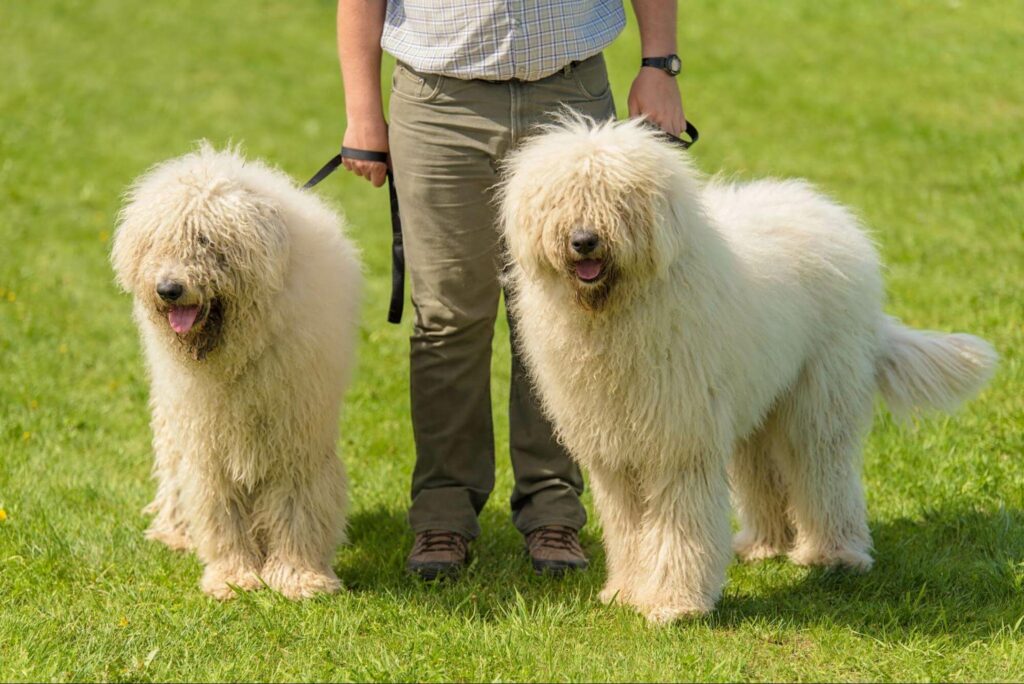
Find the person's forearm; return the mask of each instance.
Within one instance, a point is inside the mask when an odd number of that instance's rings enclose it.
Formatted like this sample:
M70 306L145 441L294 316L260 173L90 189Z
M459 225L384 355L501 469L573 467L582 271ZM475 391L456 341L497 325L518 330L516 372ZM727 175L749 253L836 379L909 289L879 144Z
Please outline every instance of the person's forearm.
M638 69L638 74L631 88L628 100L630 117L642 116L669 134L677 136L685 129L685 118L675 77L658 68L644 67ZM642 57L663 57L677 53L676 31L677 5L676 0L632 0L641 38Z
M642 57L659 57L677 53L677 0L631 0L636 15L641 41Z
M349 121L365 117L378 117L383 115L383 111L380 77L382 52L380 42L384 24L386 4L385 0L339 0L337 10L337 42L345 95L346 111Z

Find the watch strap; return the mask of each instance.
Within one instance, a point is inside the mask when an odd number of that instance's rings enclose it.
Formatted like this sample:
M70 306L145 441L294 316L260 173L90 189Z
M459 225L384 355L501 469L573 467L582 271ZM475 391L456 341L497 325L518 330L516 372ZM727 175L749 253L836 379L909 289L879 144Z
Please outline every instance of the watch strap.
M681 69L681 61L678 55L673 54L660 57L644 57L641 61L641 67L651 67L660 69L671 75L677 75ZM676 68L672 69L675 64Z

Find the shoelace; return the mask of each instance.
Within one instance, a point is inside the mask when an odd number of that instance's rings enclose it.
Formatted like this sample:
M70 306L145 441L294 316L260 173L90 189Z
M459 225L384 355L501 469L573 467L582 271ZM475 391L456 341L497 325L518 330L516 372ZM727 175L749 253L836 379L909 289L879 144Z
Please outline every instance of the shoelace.
M463 538L456 533L444 531L445 532L425 532L421 537L418 545L420 551L453 551L462 552L465 547L465 542Z
M572 530L568 528L561 528L547 527L539 530L531 536L531 546L544 546L550 548L579 552L581 549L576 538L576 533Z

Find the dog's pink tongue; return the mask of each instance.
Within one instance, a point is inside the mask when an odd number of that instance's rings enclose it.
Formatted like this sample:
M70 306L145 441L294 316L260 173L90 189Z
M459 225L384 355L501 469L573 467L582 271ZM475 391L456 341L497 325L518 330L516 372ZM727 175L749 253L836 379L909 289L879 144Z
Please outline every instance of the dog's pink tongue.
M587 259L575 263L575 270L578 277L585 281L590 281L595 279L600 275L602 268L602 264L600 260L592 259Z
M168 320L171 327L177 334L185 334L193 327L199 310L199 306L190 306L186 307L172 307L168 313Z

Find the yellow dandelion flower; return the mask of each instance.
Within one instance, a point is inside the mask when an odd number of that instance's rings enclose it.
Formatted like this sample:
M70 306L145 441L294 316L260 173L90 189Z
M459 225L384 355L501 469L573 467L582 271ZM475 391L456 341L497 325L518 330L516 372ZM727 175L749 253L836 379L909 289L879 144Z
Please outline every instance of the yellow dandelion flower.
M121 616L118 623L119 627L123 628L128 626L129 622L126 616Z
M39 405L37 400L34 399L30 401L30 409L34 410L39 408L38 407Z
M9 302L13 302L16 300L16 296L14 292L12 291L8 291L6 295L7 301Z
M7 520L7 514L5 510L1 508L0 509L0 522L3 522Z
M31 438L32 434L32 433L28 431L24 431L26 432L23 432L22 439L23 441L27 441Z
M104 242L104 243L108 241L110 237L109 231L104 230L99 233L98 238L99 236L99 241Z
M68 352L68 348L67 344L61 344L58 348L58 352L61 354L65 354Z

